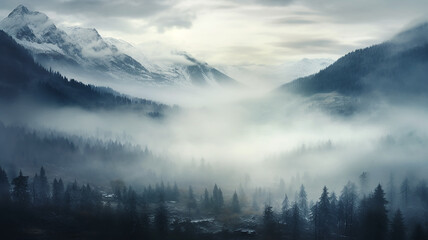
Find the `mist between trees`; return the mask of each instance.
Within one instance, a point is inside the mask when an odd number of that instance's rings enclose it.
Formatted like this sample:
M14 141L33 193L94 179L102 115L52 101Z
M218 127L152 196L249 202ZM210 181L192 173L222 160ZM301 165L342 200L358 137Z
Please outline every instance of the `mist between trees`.
M109 187L78 183L78 179L68 183L59 178L50 178L47 171L43 167L31 177L21 171L14 178L9 178L5 170L0 167L0 218L1 234L3 239L172 239L369 239L377 240L388 239L428 239L428 187L425 179L418 180L406 177L396 186L393 176L385 187L379 184L373 189L368 189L369 172L363 172L359 177L359 183L348 182L339 193L332 192L326 187L320 189L318 198L310 199L303 184L293 197L285 194L279 200L277 193L273 194L264 188L247 189L241 186L235 191L226 191L216 184L205 188L201 191L195 191L192 186L181 186L176 183L161 182L153 185L128 186L121 180L112 180ZM275 204L278 200L282 201L279 207Z

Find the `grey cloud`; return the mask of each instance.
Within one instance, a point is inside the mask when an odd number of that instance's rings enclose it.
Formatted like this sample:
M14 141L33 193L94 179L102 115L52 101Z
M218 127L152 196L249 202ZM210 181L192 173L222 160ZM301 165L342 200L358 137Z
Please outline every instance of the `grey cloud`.
M293 0L231 0L234 2L242 4L253 4L258 5L275 6L285 6L290 4L295 1Z
M312 39L308 39L293 41L289 41L279 42L273 43L274 46L287 49L298 52L309 52L318 53L322 52L331 53L336 53L343 54L343 52L348 51L354 48L354 46L344 44L332 39L320 38L316 38Z
M144 33L147 29L146 30L146 26L138 26L134 24L128 19L117 17L111 17L107 22L105 19L99 18L86 18L83 20L85 24L84 28L85 27L92 27L96 26L96 27L104 30L113 31L118 31L122 32L140 34Z
M22 0L21 3L33 10L44 12L52 11L62 16L66 15L85 21L84 24L98 22L100 23L105 22L100 26L106 26L109 28L115 28L116 30L123 31L122 27L113 27L118 25L113 22L119 19L123 22L129 19L143 19L148 21L150 25L155 26L162 30L173 27L182 27L187 28L191 26L194 14L176 9L179 0L72 0L64 1L58 0L54 1L40 0L36 1L32 0ZM19 4L13 0L4 0L0 7L0 11L5 11L10 12ZM112 26L108 27L110 21Z
M335 0L322 1L314 0L301 0L300 3L316 11L321 15L329 17L331 21L338 23L372 23L373 21L388 20L395 20L400 18L411 19L428 14L428 1L424 0L405 1L395 0L376 0L378 1L368 0L351 1Z
M293 2L293 0L252 0L252 2L254 2L258 4L264 5L279 6L287 5Z
M115 0L117 1L99 0L93 0L89 1L83 0L71 0L73 1L61 2L58 5L58 10L74 14L90 14L105 17L129 17L138 18L150 16L154 15L160 12L171 8L173 4L169 5L171 4L167 1L163 0L151 0L131 1Z
M183 12L185 13L177 14L169 14L160 16L153 19L153 24L151 25L156 25L158 29L159 32L164 32L166 29L171 28L190 28L192 25L193 20L196 18L196 15L189 12Z
M54 11L60 13L81 15L92 14L89 16L116 17L135 17L140 18L154 15L162 11L172 8L176 2L165 0L142 0L138 1L132 0L127 1L123 0L71 0L65 1L57 0L53 1L43 0L22 0L19 2L33 10L42 11ZM18 4L15 0L4 0L2 5L0 8L4 10L12 11Z
M310 24L317 23L317 21L307 19L295 18L287 17L289 18L281 18L273 21L274 24L288 24L297 25Z

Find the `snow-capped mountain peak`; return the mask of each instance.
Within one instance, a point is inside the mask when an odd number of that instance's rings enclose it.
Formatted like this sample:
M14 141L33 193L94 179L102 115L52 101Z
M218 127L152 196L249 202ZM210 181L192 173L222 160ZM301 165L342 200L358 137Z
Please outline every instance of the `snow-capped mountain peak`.
M23 5L21 4L17 6L8 16L8 17L12 17L17 15L21 15L28 14L31 12Z
M95 28L72 27L58 28L48 16L40 12L30 10L23 5L19 5L4 19L0 23L0 28L13 37L20 44L29 50L33 55L36 61L46 67L62 72L70 77L82 79L95 79L103 81L110 80L118 83L126 81L135 81L153 86L162 85L174 85L183 86L190 85L205 86L234 83L234 80L205 63L199 61L187 54L181 54L189 64L179 63L160 67L148 59L142 54L136 54L137 50L125 42L112 39L105 40Z
M50 19L44 14L39 12L27 10L29 9L24 6L20 5L10 13L7 18L3 19L0 24L0 28L7 32L18 39L21 40L31 41L41 43L39 42L43 42L44 38L48 37L49 33L56 31L56 27Z

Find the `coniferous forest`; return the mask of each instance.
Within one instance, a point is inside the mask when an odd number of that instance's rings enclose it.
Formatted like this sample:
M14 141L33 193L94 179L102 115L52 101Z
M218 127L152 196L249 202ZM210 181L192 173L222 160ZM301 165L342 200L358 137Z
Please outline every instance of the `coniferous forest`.
M405 178L399 187L391 186L386 188L379 183L374 190L364 189L349 181L339 193L330 192L327 186L320 190L320 195L318 199L309 200L303 184L293 201L285 194L281 206L271 206L269 197L264 200L263 189L255 189L252 198L246 198L244 191L227 194L231 198L226 198L220 186L214 185L211 191L206 188L201 192L194 191L191 186L185 188L176 184L160 182L154 186L148 185L137 190L120 180L113 180L108 188L102 188L78 181L66 182L59 178L50 178L46 170L42 166L39 171L30 176L20 171L14 178L9 178L5 170L0 167L0 192L1 208L0 222L2 239L292 239L313 240L328 239L422 240L428 239L428 187L426 180L414 181ZM360 176L360 185L364 187L366 172Z

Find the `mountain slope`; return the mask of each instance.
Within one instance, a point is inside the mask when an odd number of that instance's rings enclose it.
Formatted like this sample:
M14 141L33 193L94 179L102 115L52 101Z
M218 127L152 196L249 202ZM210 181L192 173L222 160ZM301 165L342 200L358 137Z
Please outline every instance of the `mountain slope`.
M422 24L422 25L399 34L391 40L381 44L362 49L349 53L338 60L330 66L316 74L309 76L297 79L280 87L280 91L288 91L300 94L306 96L312 96L316 94L322 94L335 93L345 96L356 97L364 95L377 96L392 100L402 99L403 97L410 98L419 98L425 96L428 89L428 80L426 76L428 73L428 24Z
M163 85L208 85L209 81L221 85L227 82L234 82L234 80L226 76L215 69L207 65L202 69L199 63L188 61L189 65L177 64L163 69L148 61L140 62L129 55L122 52L113 42L119 43L120 41L104 40L95 29L75 27L60 29L43 13L29 10L24 5L19 5L4 19L0 23L0 28L6 32L31 52L37 62L48 68L54 69L74 77L97 78L103 81L109 80L120 81L124 79L141 82L150 86Z
M183 70L193 84L193 85L197 85L201 86L209 84L212 85L230 85L235 86L239 84L235 80L214 68L210 67L207 63L203 63L190 56L189 54L181 52L183 53L178 53L178 55L182 56L191 63L191 65L183 66Z
M54 106L75 106L90 109L123 109L138 110L153 115L158 115L167 107L147 100L139 99L132 99L121 95L111 90L81 83L74 80L69 80L57 73L48 71L36 63L28 51L20 45L16 43L12 37L0 30L0 71L0 101L7 104L17 100L31 101L33 103Z

